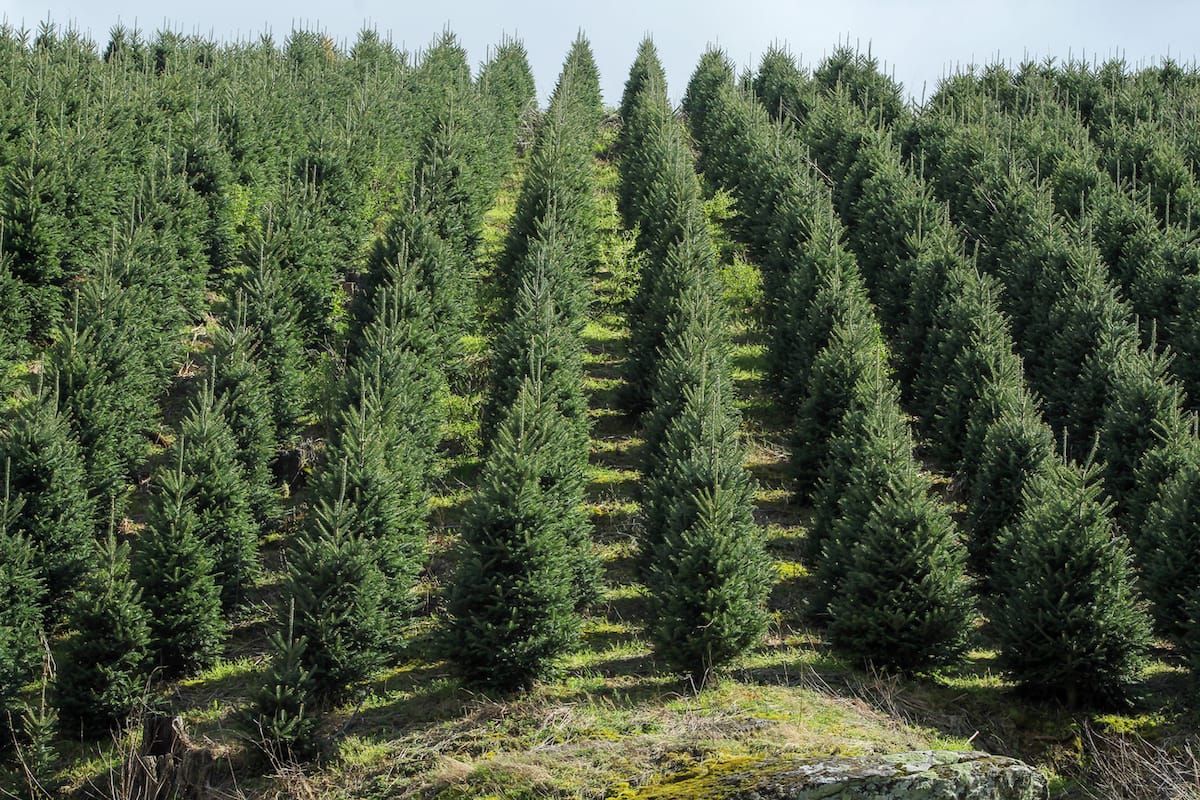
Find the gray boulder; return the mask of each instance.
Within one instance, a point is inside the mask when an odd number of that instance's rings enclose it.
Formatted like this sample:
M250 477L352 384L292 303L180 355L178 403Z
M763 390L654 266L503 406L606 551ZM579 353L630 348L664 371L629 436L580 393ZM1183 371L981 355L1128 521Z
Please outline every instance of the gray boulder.
M671 783L644 787L633 795L641 800L683 798L733 800L1044 800L1049 794L1042 774L1024 762L979 752L920 751L893 755L815 759L772 757L719 763L699 774Z

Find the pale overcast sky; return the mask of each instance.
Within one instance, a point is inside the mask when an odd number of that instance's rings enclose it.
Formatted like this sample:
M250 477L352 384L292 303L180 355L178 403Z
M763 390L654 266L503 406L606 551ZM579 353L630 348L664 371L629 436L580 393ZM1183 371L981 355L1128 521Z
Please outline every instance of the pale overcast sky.
M567 49L578 28L586 33L596 51L606 102L615 106L638 43L646 32L652 34L666 67L672 95L678 99L697 60L709 43L722 45L739 65L757 66L758 58L773 41L785 42L808 66L818 61L842 40L868 47L917 99L955 65L1048 56L1124 57L1132 65L1169 54L1190 64L1200 50L1200 3L1186 0L1059 2L1052 0L957 0L829 0L821 4L784 0L668 0L601 0L578 5L552 0L385 2L378 0L237 2L230 0L195 2L128 0L121 2L39 2L35 0L0 0L0 18L31 27L48 18L58 24L72 21L103 46L114 22L134 23L149 35L162 27L224 39L255 36L268 28L280 43L294 26L321 28L338 41L352 42L365 22L410 50L422 47L447 25L459 36L476 65L487 57L487 48L509 33L524 40L543 99L549 93Z

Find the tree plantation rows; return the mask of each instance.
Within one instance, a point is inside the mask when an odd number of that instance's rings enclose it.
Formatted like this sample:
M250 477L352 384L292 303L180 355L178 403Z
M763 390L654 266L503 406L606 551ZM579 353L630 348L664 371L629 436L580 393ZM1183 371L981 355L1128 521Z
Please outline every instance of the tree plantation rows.
M1200 675L1200 263L1193 218L1200 215L1200 74L1172 63L1134 71L1119 63L997 66L949 77L919 109L864 55L841 48L809 72L778 47L744 75L718 50L703 54L676 109L652 40L641 42L617 109L604 108L593 51L582 33L570 47L546 109L539 109L524 45L505 39L476 70L450 32L410 55L366 29L348 50L315 32L234 44L115 27L105 48L46 24L34 32L0 28L0 755L31 790L52 794L64 747L105 740L145 711L172 711L172 688L241 656L254 658L253 691L231 699L238 738L277 761L319 758L330 713L360 700L374 677L407 663L444 663L464 691L511 698L558 677L589 621L622 591L636 596L654 667L699 689L738 665L779 621L781 589L824 641L849 662L911 677L952 673L972 650L988 651L1015 692L1072 708L1116 708L1137 698L1152 655ZM802 583L781 582L751 470L737 318L724 278L732 253L747 256L762 284L749 315L770 412L787 444L788 505L803 513ZM593 428L610 398L636 435L632 575L615 570L589 510L589 483L601 437ZM620 315L617 391L608 399L588 387L589 331L604 306ZM620 237L629 244L622 297L597 296Z

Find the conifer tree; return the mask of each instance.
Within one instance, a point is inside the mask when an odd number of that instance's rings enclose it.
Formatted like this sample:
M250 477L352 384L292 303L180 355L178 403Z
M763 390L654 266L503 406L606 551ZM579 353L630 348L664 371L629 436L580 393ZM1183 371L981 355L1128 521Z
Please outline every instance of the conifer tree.
M237 446L227 418L225 406L215 400L212 380L203 383L197 396L190 402L187 415L181 423L177 447L182 451L180 458L183 473L190 484L189 498L194 502L196 536L211 550L223 606L231 610L245 599L246 590L252 585L258 569L258 529L251 505L252 489L237 458Z
M555 672L555 661L579 638L579 619L574 610L576 595L571 578L571 560L579 556L568 549L572 535L561 496L543 485L543 476L553 469L546 463L564 444L568 434L552 406L542 398L542 389L532 377L521 388L509 415L499 427L464 524L458 570L448 592L447 652L466 683L506 691L520 689Z
M306 640L292 636L290 622L286 638L279 632L272 633L270 641L271 658L264 682L254 697L254 705L248 721L253 729L252 733L270 754L284 760L297 760L311 757L317 750L315 734L319 719L316 712L315 689L310 669L305 668Z
M813 302L812 329L807 341L820 342L821 324L825 319L833 322L825 346L815 354L808 374L807 390L796 415L792 462L797 494L803 498L811 495L826 470L826 463L834 451L831 442L841 428L841 420L852 406L862 380L880 368L883 346L882 333L871 309L861 294L837 280L837 273L829 273L830 283Z
M393 617L407 614L413 606L412 590L423 563L428 490L419 474L414 475L412 445L402 440L387 441L376 428L380 413L369 398L363 397L358 404L344 412L312 493L317 505L338 509L337 524L352 538L362 540L362 547L373 556L376 566L387 581L383 589L385 609ZM406 463L407 468L397 469L392 466Z
M111 535L96 545L94 565L75 594L70 614L70 629L74 632L62 647L55 684L55 706L60 710L63 733L91 738L103 735L129 715L145 692L150 654L150 634L146 611L141 603L140 594L129 573L129 546L120 543Z
M1053 434L1041 418L1038 408L1022 385L1011 383L993 383L986 393L988 405L977 405L971 416L969 440L978 443L963 463L966 493L969 565L984 587L990 587L990 579L996 566L997 542L1004 530L1017 521L1023 511L1026 495L1025 488L1034 478L1048 469L1055 457Z
M488 197L493 197L516 157L515 146L517 142L519 129L529 112L536 108L536 88L525 47L520 40L505 38L496 48L491 58L480 70L477 85L483 107L488 118L488 150L491 158L490 173L487 177Z
M57 622L72 588L79 584L91 555L96 531L95 506L88 494L82 456L66 418L57 411L55 399L42 389L17 415L0 439L0 460L7 472L8 484L17 514L11 528L23 532L35 553L35 564L46 591L47 621L52 625Z
M990 617L1000 645L1000 661L1018 683L1031 692L1057 697L1073 705L1082 702L1118 702L1126 700L1143 667L1149 640L1149 621L1133 589L1133 573L1127 545L1116 531L1111 518L1112 503L1102 497L1096 468L1060 463L1031 480L1021 517L1003 533L996 552L1004 559L997 566L994 580L1000 592Z
M0 621L0 723L5 727L17 710L19 693L33 676L34 668L41 662L42 603L46 590L36 565L36 554L29 542L13 525L19 518L21 500L12 496L6 488L0 507L0 606L6 610ZM8 738L0 728L0 751Z
M240 321L251 330L256 357L267 378L276 441L281 448L289 445L309 407L307 380L307 358L299 325L300 310L294 297L284 282L279 270L265 261L261 261L242 282L231 303L230 318Z
M780 121L794 119L801 120L805 118L813 102L812 87L798 67L791 52L777 45L771 45L763 56L753 82L754 94L773 118Z
M1143 534L1143 590L1149 602L1157 631L1177 641L1181 641L1187 631L1189 616L1185 601L1200 583L1200 503L1200 464L1191 464L1180 470L1163 488L1156 501L1149 509Z
M659 470L647 480L647 528L642 547L652 608L650 634L656 652L674 670L689 676L702 686L713 672L754 644L766 628L765 600L770 584L770 566L761 532L753 520L753 485L742 465L744 452L738 440L739 418L725 383L702 376L699 382L686 389L682 408L667 426Z
M845 554L845 575L829 606L829 637L831 644L861 660L907 671L918 670L953 662L965 649L972 611L963 576L965 553L948 510L930 495L931 481L909 460L888 479L856 532L835 526L836 548Z
M643 121L635 118L640 111L639 106L646 102L648 97L664 101L666 84L665 72L651 36L647 35L640 43L624 87L620 104L617 111L622 123L617 139L617 151L627 158L634 157L641 144L640 138L645 134L638 124Z
M285 590L293 617L292 634L306 643L299 660L307 673L307 683L318 702L341 697L348 685L367 677L381 662L389 623L385 616L385 578L370 542L356 534L361 525L354 508L339 496L332 505L322 502L313 510L310 524L290 555Z
M173 678L208 667L218 655L225 636L225 622L222 613L220 589L214 576L215 564L208 547L197 535L198 523L191 498L195 488L180 469L162 471L147 526L137 540L133 552L132 574L139 587L148 618L151 657L166 678Z
M271 409L271 392L264 371L258 360L253 331L236 321L218 327L213 334L211 347L205 359L216 402L223 405L236 445L237 459L250 485L252 506L258 525L265 525L275 518L277 502L271 466L277 450L276 431Z
M816 583L811 601L813 613L824 615L831 601L837 596L850 564L851 556L879 498L885 495L888 486L912 464L912 437L899 407L898 392L887 369L882 348L877 348L850 386L846 409L835 423L821 468L814 500L814 517L805 541L805 553L813 567Z

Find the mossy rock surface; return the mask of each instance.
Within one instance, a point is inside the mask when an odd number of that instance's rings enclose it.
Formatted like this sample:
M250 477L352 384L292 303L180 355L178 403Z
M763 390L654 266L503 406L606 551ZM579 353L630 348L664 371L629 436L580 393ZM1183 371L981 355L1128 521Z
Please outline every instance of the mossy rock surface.
M1046 780L1036 769L1020 761L979 752L921 751L893 755L807 759L778 757L725 759L708 762L675 779L623 792L617 800L665 800L669 798L693 798L697 800L1044 800L1048 795Z

